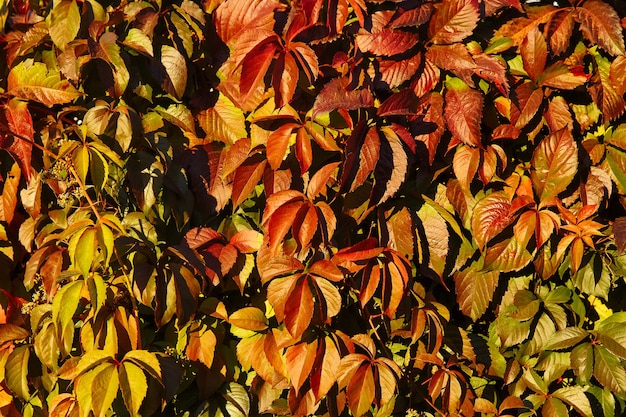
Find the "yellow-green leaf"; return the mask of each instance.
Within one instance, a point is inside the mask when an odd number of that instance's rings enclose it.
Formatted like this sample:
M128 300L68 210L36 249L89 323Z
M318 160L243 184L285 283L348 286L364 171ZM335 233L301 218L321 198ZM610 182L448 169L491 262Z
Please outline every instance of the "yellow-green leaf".
M56 47L63 51L69 42L75 39L79 31L81 23L81 16L79 8L75 0L62 0L60 1L54 1L54 5L50 13L46 19L46 23L48 27L50 36Z
M58 70L50 69L43 63L27 59L12 68L8 76L8 95L16 97L39 102L50 107L56 104L61 104L68 103L76 99L82 95L69 81L61 78L61 74Z
M105 363L100 365L91 372L94 376L91 384L92 408L95 417L105 417L118 393L119 383L119 376L116 365L112 363Z
M82 290L84 281L78 280L69 283L63 286L56 294L53 300L52 311L53 320L57 328L57 334L59 340L63 340L64 329L69 325L73 326L73 316L79 303L81 290Z
M220 141L227 144L232 144L239 139L244 138L248 136L245 125L245 118L242 110L235 106L232 101L222 94L220 94L214 106L200 112L197 116L201 127L204 131L209 139Z
M30 356L30 346L24 345L14 349L8 357L5 368L5 380L8 387L17 397L25 400L29 398L30 394L28 384L28 363Z

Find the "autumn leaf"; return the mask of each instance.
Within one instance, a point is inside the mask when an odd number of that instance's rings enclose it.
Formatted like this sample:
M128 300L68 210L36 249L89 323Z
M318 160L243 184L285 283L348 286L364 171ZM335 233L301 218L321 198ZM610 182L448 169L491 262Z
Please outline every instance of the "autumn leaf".
M464 40L467 36L471 35L479 19L478 0L448 0L439 4L429 24L428 30L428 34L432 43L437 44L450 44Z
M33 100L50 107L56 104L61 104L68 103L76 99L82 95L70 82L62 78L60 72L53 70L49 70L45 64L30 60L26 60L11 69L8 76L8 94L12 96L26 100Z
M459 79L455 78L451 78L446 81L446 87L444 115L448 126L453 135L467 145L478 147L482 146L481 139L481 124L483 105L483 95L478 91L472 89Z

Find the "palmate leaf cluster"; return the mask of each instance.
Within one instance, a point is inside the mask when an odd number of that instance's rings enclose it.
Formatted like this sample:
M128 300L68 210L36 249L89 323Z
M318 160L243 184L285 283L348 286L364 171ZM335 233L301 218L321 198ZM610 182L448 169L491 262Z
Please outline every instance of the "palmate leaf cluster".
M519 0L220 0L192 1L2 0L1 5L0 128L0 414L7 416L294 415L618 416L626 411L626 101L625 6L620 0L591 0L524 3Z

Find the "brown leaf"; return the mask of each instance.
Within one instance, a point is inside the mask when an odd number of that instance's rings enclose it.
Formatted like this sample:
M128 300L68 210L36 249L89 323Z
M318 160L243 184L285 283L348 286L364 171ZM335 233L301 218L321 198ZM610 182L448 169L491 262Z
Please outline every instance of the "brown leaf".
M519 0L484 0L485 14L487 16L492 16L499 10L503 8L509 7L514 8L520 12L524 12Z
M568 10L563 10L554 14L548 22L546 26L547 37L550 43L550 46L554 55L561 55L569 47L571 40L572 32L575 24L573 14Z
M612 230L617 248L618 255L622 254L626 248L626 217L620 217L616 218L612 226Z
M581 24L581 29L586 38L593 43L598 45L607 52L614 56L623 54L625 50L624 40L618 14L610 5L600 0L588 0L583 3L582 7L576 8L575 17Z

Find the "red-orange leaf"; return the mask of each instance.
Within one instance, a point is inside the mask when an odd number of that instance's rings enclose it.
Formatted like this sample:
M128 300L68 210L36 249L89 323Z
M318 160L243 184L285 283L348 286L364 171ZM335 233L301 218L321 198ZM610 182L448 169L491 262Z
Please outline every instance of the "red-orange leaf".
M312 110L313 118L317 115L339 109L353 110L365 107L372 107L374 104L374 97L368 88L350 89L350 80L347 78L334 78L325 85L317 96Z
M422 98L420 106L420 110L425 108L426 110L423 120L424 125L428 127L427 131L421 134L415 135L415 140L424 143L428 152L428 158L429 164L433 164L439 144L441 138L445 130L444 109L444 103L443 96L437 92L433 92Z
M308 327L312 319L314 306L313 299L313 295L310 289L308 279L302 278L296 281L291 289L285 305L285 324L287 329L294 339L299 339Z
M275 170L279 168L287 152L289 141L294 129L298 129L299 125L295 123L286 123L271 133L267 140L266 150L267 158L271 168Z
M468 36L471 35L479 19L479 13L478 0L447 0L437 5L439 6L429 24L428 33L432 43L437 44L449 44L462 41Z
M292 346L288 347L285 352L285 356L287 367L287 371L290 377L292 386L298 391L304 383L309 377L313 368L316 358L318 350L318 341L315 340L311 343L302 342Z
M242 62L242 68L240 86L240 91L243 96L246 96L257 87L262 84L270 65L274 59L276 52L279 47L275 41L270 39L260 43L251 50L245 57Z
M32 148L34 140L34 136L33 121L26 102L16 99L11 99L4 107L4 116L8 125L0 128L0 149L5 149L13 156L28 183L33 176L33 170L31 164ZM8 131L4 130L8 127Z
M404 60L379 60L379 70L381 74L381 81L386 82L390 89L396 88L406 81L412 78L420 67L423 57L421 53L416 53L409 58Z
M568 10L562 10L553 15L547 24L548 37L552 51L557 56L563 53L569 46L571 41L571 37L575 22L574 21L573 14Z
M485 14L487 16L492 16L496 12L501 9L507 7L514 8L523 13L524 11L520 3L520 0L484 0Z
M501 232L511 223L512 219L510 215L511 202L504 192L494 192L479 201L475 206L471 221L471 227L473 236L477 243L482 250L490 240Z
M299 71L295 58L291 53L282 52L274 65L272 80L272 86L274 87L275 99L275 103L276 107L282 107L292 100L296 87L298 81Z
M481 123L483 107L483 96L481 92L470 88L470 87L458 78L451 78L446 81L445 107L444 114L448 127L454 136L466 144L478 147L481 146Z
M589 78L584 72L584 70L582 66L569 67L563 63L557 62L546 69L537 79L538 84L543 87L549 87L561 89L573 89L584 84Z
M341 359L337 347L332 339L328 335L325 338L320 340L318 350L316 362L310 378L311 388L316 399L319 400L327 394L337 379L339 371Z
M233 211L245 200L249 197L256 186L261 180L267 161L265 160L257 160L251 159L236 169L232 187L232 195Z
M479 167L480 161L480 149L462 145L456 151L453 160L453 170L460 185L465 189L469 189L469 186L475 177Z
M370 33L361 28L356 38L356 45L361 51L371 53L375 55L386 56L391 56L404 53L416 45L418 40L417 36L411 33L400 30L387 28L383 28L374 32Z

